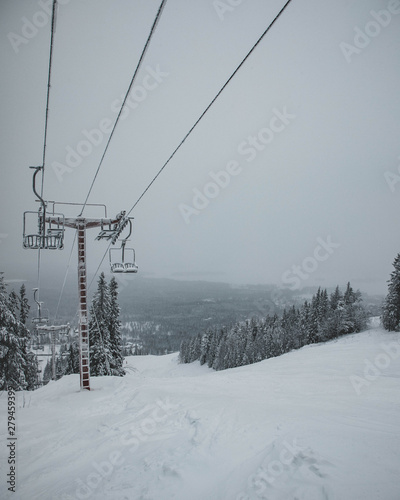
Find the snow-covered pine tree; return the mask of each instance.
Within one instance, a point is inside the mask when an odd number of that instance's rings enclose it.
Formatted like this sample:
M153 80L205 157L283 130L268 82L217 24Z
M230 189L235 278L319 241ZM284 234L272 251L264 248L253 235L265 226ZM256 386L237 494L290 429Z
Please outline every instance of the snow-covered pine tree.
M180 347L179 355L179 359L181 363L188 363L188 340L184 339L185 340L182 340Z
M215 328L212 331L211 335L211 339L208 353L207 358L207 363L209 367L212 367L216 356L220 337L222 333Z
M330 297L330 304L329 327L329 338L331 339L339 336L345 333L345 325L344 312L345 308L344 303L344 298L338 285L335 290Z
M68 350L66 373L66 375L72 374L76 374L80 372L79 359L79 346L77 342L72 342Z
M43 383L46 384L52 379L52 365L49 359L44 369L43 376Z
M39 370L39 363L36 354L28 351L28 345L31 339L30 331L26 327L26 323L29 313L30 307L26 293L26 288L23 283L20 288L20 292L18 298L18 304L20 327L20 336L22 340L25 362L25 377L27 384L27 390L33 390L37 387Z
M20 289L19 300L20 310L20 314L19 319L23 325L26 325L26 323L28 316L30 308L27 297L26 296L26 288L24 284L22 284Z
M382 323L385 329L389 331L400 331L400 252L396 257L393 263L394 270L392 271L390 279L388 282L388 293L383 304L382 317Z
M120 308L118 302L118 283L114 276L112 277L108 286L109 298L109 305L108 326L112 361L111 362L111 375L122 376L126 374L123 368L122 342L121 329L121 323L119 318L120 312Z
M224 369L224 361L227 350L227 344L228 331L226 327L225 327L220 330L217 339L216 346L216 351L215 358L212 365L208 365L218 371Z
M99 276L97 292L94 295L90 309L89 334L90 373L94 376L111 375L112 358L110 340L110 334L108 328L108 318L110 310L110 301L109 292L105 278L104 273Z
M29 337L29 333L24 324L18 319L20 311L19 302L19 298L15 292L11 292L10 296L7 295L6 287L2 273L0 273L0 389L3 390L8 386L12 387L16 390L29 389L33 389L36 378L32 384L31 374L35 367L35 357L30 356L27 351L27 345Z
M294 305L289 309L284 309L281 321L281 324L284 335L283 336L283 348L284 352L288 352L292 349L299 344L299 317L298 312Z
M211 329L207 329L207 331L202 335L200 343L200 355L199 359L201 365L205 364L208 360L208 356L211 343L212 335L212 331Z
M306 300L300 310L299 329L299 348L307 344L310 335L311 313L311 305Z
M201 335L202 334L198 334L196 335L190 339L187 349L187 355L188 363L192 363L200 358L200 357Z
M358 332L366 328L367 320L367 315L362 305L361 293L358 289L355 293L349 282L344 295L344 320L346 333Z
M309 323L308 334L308 338L306 339L306 343L309 344L315 343L319 341L318 337L319 321L320 308L319 308L321 296L321 291L319 287L316 295L313 295L311 302L310 311Z
M320 296L318 310L319 310L318 315L318 337L319 341L325 341L330 338L329 329L330 304L328 294L326 289L321 291Z
M37 388L39 380L38 381L38 376L40 372L38 359L36 355L32 352L28 352L26 358L27 360L25 372L25 377L27 385L26 390L33 390Z
M15 291L13 290L9 293L8 300L8 307L15 319L18 319L20 315L20 309L19 298Z

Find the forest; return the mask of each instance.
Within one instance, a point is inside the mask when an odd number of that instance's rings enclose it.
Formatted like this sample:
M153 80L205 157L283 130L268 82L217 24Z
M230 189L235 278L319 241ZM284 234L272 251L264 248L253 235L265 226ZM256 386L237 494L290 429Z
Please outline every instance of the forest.
M236 323L232 328L210 328L189 340L183 341L180 350L180 358L183 363L190 363L197 360L216 370L222 370L250 364L269 358L278 356L309 344L331 340L343 335L361 331L366 329L368 315L362 303L361 293L353 290L349 282L343 294L337 286L333 293L329 296L327 290L319 289L310 302L306 301L301 307L294 306L284 310L280 317L276 314L260 319L253 318L244 322Z

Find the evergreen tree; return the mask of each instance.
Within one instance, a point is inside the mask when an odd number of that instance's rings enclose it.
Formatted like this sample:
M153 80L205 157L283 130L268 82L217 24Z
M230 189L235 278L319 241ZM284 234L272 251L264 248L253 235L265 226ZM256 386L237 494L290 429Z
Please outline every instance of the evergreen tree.
M345 333L358 332L366 328L367 320L367 316L365 311L361 304L362 300L360 291L355 292L348 282L344 298L344 323Z
M20 307L19 298L15 291L13 290L9 293L8 300L8 307L10 311L15 319L19 318L20 314Z
M20 318L19 316L20 322L24 325L26 325L26 323L28 316L30 308L27 297L26 296L26 289L24 284L23 283L20 289L19 301L20 309Z
M207 363L209 367L212 367L215 361L217 354L218 346L221 340L222 334L223 336L223 332L222 330L214 329L212 333L208 356L207 359Z
M391 331L400 331L400 252L396 257L393 263L394 269L391 274L390 280L388 282L388 293L385 299L382 312L382 323L385 329Z
M200 357L199 355L200 364L202 365L206 363L208 359L209 350L211 345L212 333L213 332L209 329L202 335L200 343Z
M109 322L110 300L109 293L104 274L102 272L99 278L97 291L94 295L90 309L89 334L90 373L94 376L111 375L112 357L110 339L110 333L108 328Z
M216 370L224 370L224 361L226 353L226 342L228 334L227 329L223 328L218 335L218 339L216 351L215 358L213 362L210 366Z
M12 387L16 390L27 389L31 389L35 386L32 380L32 372L35 372L36 362L34 356L28 354L27 346L29 338L29 332L23 323L18 319L20 314L20 308L19 299L16 293L12 291L8 297L2 273L0 273L0 389L3 390L8 386Z
M49 362L48 360L43 373L43 383L46 385L52 378L52 365L50 361Z
M25 372L25 377L27 386L26 387L27 390L33 390L37 388L39 380L38 381L38 376L40 372L38 360L36 355L32 352L28 352L26 358L27 360Z
M113 276L110 281L108 289L109 295L109 302L108 327L112 360L111 363L111 371L112 375L122 376L126 373L123 368L122 339L121 332L121 323L119 318L120 312L120 308L118 302L118 284L116 279Z
M310 334L310 325L311 319L310 321L311 314L310 309L311 311L310 304L306 300L300 311L299 328L299 347L307 345Z
M343 297L340 291L339 286L337 286L335 290L331 295L330 300L330 307L332 311L334 311L338 309L343 301Z
M68 350L67 363L67 365L65 373L68 375L69 374L78 374L80 371L80 358L79 347L77 342L72 342Z
M321 291L319 288L317 294L312 297L310 309L309 326L308 331L307 344L310 344L318 342L319 325L319 321L320 307L319 309L321 295Z
M330 297L330 304L329 327L329 338L334 338L344 334L346 331L344 314L345 308L344 299L343 295L340 290L338 285L335 290Z

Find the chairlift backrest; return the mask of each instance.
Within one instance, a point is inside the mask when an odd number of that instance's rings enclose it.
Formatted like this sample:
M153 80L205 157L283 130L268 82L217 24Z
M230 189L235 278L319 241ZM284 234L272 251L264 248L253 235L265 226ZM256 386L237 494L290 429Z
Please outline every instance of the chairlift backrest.
M126 248L126 244L130 237L132 233L132 218L125 218L124 227L129 224L129 233L125 238L121 240L121 247L118 249L109 249L109 257L111 272L114 273L138 273L138 267L135 260L135 250L132 248Z
M110 268L112 273L138 273L138 267L135 260L135 250L132 248L125 248L124 241L119 249L109 249Z
M38 212L29 211L24 212L23 231L23 247L27 249L63 249L64 243L64 233L65 229L64 224L64 214L53 214L49 217L46 217L44 224L42 224L43 216L40 211ZM36 218L36 226L39 228L35 233L34 224Z

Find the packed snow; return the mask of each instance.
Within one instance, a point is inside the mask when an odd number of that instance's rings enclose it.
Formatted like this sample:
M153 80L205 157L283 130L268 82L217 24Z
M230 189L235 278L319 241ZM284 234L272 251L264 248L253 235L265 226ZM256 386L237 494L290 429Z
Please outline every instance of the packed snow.
M128 372L125 377L92 377L92 391L80 392L78 375L67 376L36 391L18 394L17 493L8 492L4 479L6 471L6 393L1 394L1 455L2 479L0 497L27 500L66 500L70 499L121 500L376 500L400 500L400 334L384 332L375 321L370 330L323 344L310 346L253 365L217 372L199 364L180 365L177 355L129 357L125 366Z

